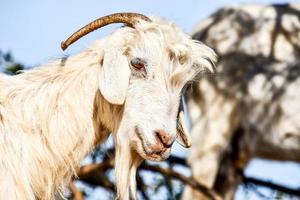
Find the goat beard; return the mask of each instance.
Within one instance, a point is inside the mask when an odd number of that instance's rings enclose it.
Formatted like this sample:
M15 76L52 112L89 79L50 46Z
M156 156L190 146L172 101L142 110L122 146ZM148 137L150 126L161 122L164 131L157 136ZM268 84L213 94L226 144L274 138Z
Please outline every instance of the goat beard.
M130 147L129 141L121 141L120 138L116 137L115 141L116 147L115 164L115 168L116 184L117 194L116 199L119 200L128 200L130 199L135 200L136 198L136 174L138 166L142 163L143 159L137 152Z

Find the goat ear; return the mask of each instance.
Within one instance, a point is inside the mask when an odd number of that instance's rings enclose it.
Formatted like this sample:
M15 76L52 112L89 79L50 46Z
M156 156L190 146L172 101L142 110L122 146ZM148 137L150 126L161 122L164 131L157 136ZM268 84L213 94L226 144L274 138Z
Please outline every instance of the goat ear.
M129 82L130 74L130 69L128 63L127 57L123 53L120 48L115 47L111 47L111 48L104 50L103 63L102 67L100 71L99 84L99 88L101 93L107 101L113 104L120 104L118 105L124 104L127 92Z
M180 103L178 118L178 123L177 128L176 141L182 146L186 148L190 148L192 144L190 135L187 127L185 122L184 111L183 102L183 98L182 100L181 98Z

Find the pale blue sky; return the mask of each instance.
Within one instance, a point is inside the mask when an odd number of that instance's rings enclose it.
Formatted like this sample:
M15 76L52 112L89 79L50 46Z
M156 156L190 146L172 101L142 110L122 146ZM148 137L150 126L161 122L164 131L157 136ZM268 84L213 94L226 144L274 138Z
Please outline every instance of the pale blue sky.
M128 11L140 12L149 15L157 15L176 22L185 32L190 32L197 22L204 18L216 10L216 9L225 5L232 5L240 3L258 2L265 3L270 3L271 1L267 0L241 1L225 0L215 1L187 0L181 1L167 0L157 1L134 0L136 1L124 0L120 1L114 0L107 1L101 0L30 0L23 1L17 0L1 0L0 7L0 23L1 27L0 36L0 48L4 51L10 50L20 62L30 65L35 65L57 57L61 57L63 53L60 48L60 42L80 27L93 20L101 16L115 12ZM71 54L80 50L87 46L90 42L112 31L116 27L110 26L94 33L79 41L69 49L66 53ZM284 2L284 1L277 0L272 2Z
M28 0L24 1L16 0L1 0L0 5L0 51L11 51L17 60L29 66L33 66L45 62L50 59L58 58L65 54L72 54L83 49L94 40L110 33L117 25L109 26L86 37L78 42L64 53L60 50L60 42L76 30L87 23L101 16L116 12L129 11L140 12L149 15L157 15L175 22L186 32L190 32L196 24L220 7L238 4L255 3L261 3L265 4L274 3L283 3L287 1L279 0L274 1L264 0L255 0L251 1L243 0L210 0L212 1L190 0L179 1L171 0L147 0L139 0L134 1L126 0L119 1L115 0L84 0ZM266 162L259 160L255 160L247 170L247 174L269 179L295 187L300 187L300 166L293 163L288 163L284 165L282 163ZM244 199L241 190L235 199ZM257 199L254 195L251 199Z

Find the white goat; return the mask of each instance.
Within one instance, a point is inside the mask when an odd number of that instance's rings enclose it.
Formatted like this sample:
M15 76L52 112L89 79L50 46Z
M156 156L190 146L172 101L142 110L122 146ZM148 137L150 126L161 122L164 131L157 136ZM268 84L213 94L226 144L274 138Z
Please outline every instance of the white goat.
M200 72L207 69L213 72L214 53L209 47L194 41L173 24L156 19L150 19L140 14L128 13L118 13L98 19L78 31L62 44L63 49L85 34L110 23L122 22L128 25L119 29L109 36L97 42L81 53L66 59L58 60L15 76L0 75L0 199L31 199L53 199L69 181L71 177L79 166L80 161L88 154L95 145L104 141L108 136L110 132L115 133L114 137L116 145L116 169L117 199L124 199L135 198L135 171L142 159L147 159L157 161L165 159L169 156L172 143L176 137L183 146L190 147L190 142L184 131L184 125L178 117L178 111L181 93L186 83L192 80Z
M191 112L193 128L191 137L194 144L189 158L194 178L199 182L217 191L226 199L232 199L238 185L242 180L240 172L247 166L248 161L255 157L278 160L286 160L300 162L300 79L300 62L299 58L300 24L299 14L300 4L281 4L268 6L248 5L225 8L218 11L200 25L195 33L194 38L202 41L215 48L220 58L217 69L218 75L211 79L203 79L193 86L194 92L190 97L188 103ZM183 199L205 199L197 192L187 188Z

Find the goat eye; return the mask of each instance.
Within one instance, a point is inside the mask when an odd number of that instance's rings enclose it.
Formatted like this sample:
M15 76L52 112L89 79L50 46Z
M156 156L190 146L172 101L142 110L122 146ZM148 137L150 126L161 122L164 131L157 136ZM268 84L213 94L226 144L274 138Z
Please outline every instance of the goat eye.
M133 58L135 59L131 60L131 65L136 69L140 70L144 68L145 68L146 62L139 58Z

